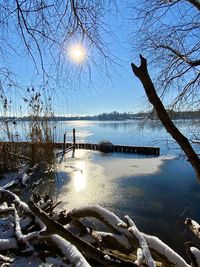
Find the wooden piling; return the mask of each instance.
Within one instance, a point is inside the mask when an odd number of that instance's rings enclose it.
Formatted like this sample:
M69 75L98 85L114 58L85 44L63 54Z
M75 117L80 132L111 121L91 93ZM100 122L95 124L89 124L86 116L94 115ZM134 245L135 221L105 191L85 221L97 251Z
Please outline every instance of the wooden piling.
M65 131L63 138L63 154L65 154L66 148L66 133Z
M73 146L74 150L76 146L76 138L75 133L75 129L73 129Z

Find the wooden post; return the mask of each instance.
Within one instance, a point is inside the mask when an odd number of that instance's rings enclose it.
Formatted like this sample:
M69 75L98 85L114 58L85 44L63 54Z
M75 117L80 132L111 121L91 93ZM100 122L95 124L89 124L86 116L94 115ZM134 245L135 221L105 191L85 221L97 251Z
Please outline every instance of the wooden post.
M73 148L75 151L76 140L75 133L75 129L73 129Z
M66 146L66 132L64 133L63 144L63 154L65 154Z

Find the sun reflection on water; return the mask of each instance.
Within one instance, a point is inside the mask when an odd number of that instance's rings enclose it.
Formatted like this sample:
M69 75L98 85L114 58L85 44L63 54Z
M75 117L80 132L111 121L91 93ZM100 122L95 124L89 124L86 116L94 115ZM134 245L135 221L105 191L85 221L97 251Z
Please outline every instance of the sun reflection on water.
M66 183L64 183L59 192L58 199L62 201L61 209L64 208L70 209L91 204L98 204L111 207L118 204L122 205L124 202L126 197L133 199L143 197L145 193L142 188L133 185L129 191L126 186L121 186L121 178L129 178L131 180L135 177L158 173L160 170L162 165L165 160L163 157L152 158L146 157L136 158L126 157L128 158L109 156L102 156L102 154L96 151L76 150L73 156L69 153L66 154L63 161L59 166L58 174L60 171L60 177L64 172L67 176Z
M106 179L104 172L104 168L94 160L93 162L90 158L99 154L96 152L92 153L88 151L81 150L77 150L74 157L70 157L70 153L66 154L63 163L59 165L59 171L60 173L64 172L68 175L68 179L61 189L58 198L62 201L62 205L60 205L60 208L67 208L69 209L86 205L93 204L102 204L102 205L106 203L115 202L116 194L114 194L115 186L110 179Z
M87 179L86 175L86 171L85 162L81 161L83 162L77 162L76 165L77 170L73 172L72 178L75 191L78 192L83 191L86 187Z

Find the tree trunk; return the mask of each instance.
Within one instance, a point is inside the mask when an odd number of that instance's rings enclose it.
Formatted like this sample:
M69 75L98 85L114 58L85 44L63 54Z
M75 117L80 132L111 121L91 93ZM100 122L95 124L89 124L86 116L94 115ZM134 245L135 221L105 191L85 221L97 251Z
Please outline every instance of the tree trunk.
M141 63L142 64L138 67L132 63L131 66L134 74L139 78L142 83L145 90L147 96L150 102L153 106L157 113L157 115L160 120L166 129L167 131L172 137L180 146L188 158L189 161L194 169L196 173L197 178L200 180L200 159L197 154L196 154L189 141L178 129L174 124L168 114L163 104L157 94L153 83L149 75L147 67L147 62L145 58L140 55Z

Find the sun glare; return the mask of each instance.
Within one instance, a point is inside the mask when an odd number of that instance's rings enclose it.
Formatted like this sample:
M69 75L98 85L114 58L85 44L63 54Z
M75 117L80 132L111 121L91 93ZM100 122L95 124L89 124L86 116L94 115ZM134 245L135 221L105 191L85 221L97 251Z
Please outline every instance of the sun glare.
M75 44L77 45L73 45L69 47L68 51L69 57L73 62L77 63L81 63L85 60L86 56L86 51L84 47L80 44Z

